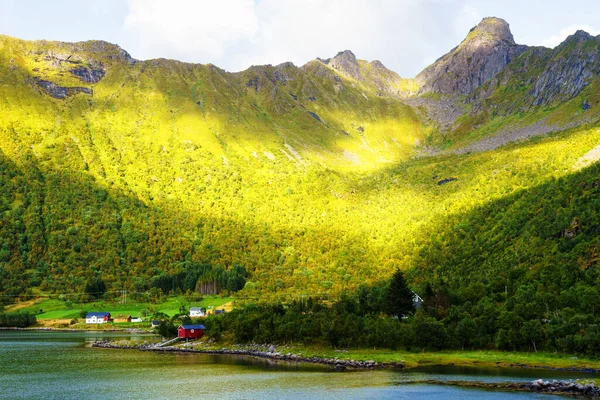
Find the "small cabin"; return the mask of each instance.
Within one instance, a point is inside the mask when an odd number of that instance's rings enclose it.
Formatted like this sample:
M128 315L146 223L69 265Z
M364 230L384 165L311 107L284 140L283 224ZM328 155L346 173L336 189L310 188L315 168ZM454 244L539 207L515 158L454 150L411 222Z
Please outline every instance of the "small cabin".
M204 325L181 325L178 329L178 338L183 339L196 339L202 337L206 329Z
M128 316L122 315L118 315L120 316L115 317L114 322L119 323L124 323L131 322L132 318L129 314Z
M142 322L142 318L138 317L134 318L132 318L130 322L134 323L138 323Z
M111 315L109 312L89 312L86 316L86 323L93 324L106 323L110 321Z
M189 316L192 317L202 317L206 316L206 311L204 308L196 307L191 307L190 309Z
M162 321L158 320L152 320L151 326L153 327L151 328L155 328L159 326L160 326L160 325Z
M214 315L224 314L225 313L225 309L215 309L214 311Z

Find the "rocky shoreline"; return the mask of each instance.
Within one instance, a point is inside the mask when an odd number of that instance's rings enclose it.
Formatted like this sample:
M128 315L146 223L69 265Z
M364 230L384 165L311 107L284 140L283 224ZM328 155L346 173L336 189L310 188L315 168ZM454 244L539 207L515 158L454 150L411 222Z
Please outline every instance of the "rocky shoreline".
M393 362L382 363L371 360L367 361L345 360L336 358L306 357L291 353L276 352L274 346L264 350L243 348L239 349L195 349L172 346L159 347L154 344L131 345L125 344L119 344L109 341L93 342L92 347L114 349L123 349L143 351L190 353L218 355L227 355L259 358L287 362L316 364L330 367L337 371L356 370L366 370L390 368L405 369L405 364ZM600 397L600 388L591 383L584 384L572 381L546 381L539 379L531 382L506 382L492 383L472 381L423 381L426 383L478 388L492 390L526 391L553 394L592 397ZM556 368L559 370L594 373L600 372L594 369ZM530 366L510 364L511 367L528 367ZM544 369L552 369L548 367Z
M267 351L244 349L193 349L170 346L160 347L153 345L121 345L113 343L109 341L93 342L92 347L119 349L128 349L144 351L170 352L193 353L220 355L228 355L249 357L253 357L278 361L301 363L318 364L331 367L338 371L343 371L347 369L372 369L395 368L404 368L404 364L393 362L385 363L381 363L371 360L366 361L346 360L335 358L309 357L304 357L291 353L285 353L277 352L272 349Z
M571 381L559 381L555 380L551 381L546 381L539 379L525 385L525 387L532 391L560 394L567 394L579 396L600 397L600 388L595 387L595 383L589 383L583 384Z
M452 386L468 387L491 390L520 391L536 392L541 393L559 395L594 397L600 397L600 388L598 388L592 383L583 384L571 381L546 381L539 379L534 381L522 383L516 382L502 382L494 383L471 381L445 381L429 380L422 382L432 384Z
M257 348L261 346L255 345L253 349L244 348L238 349L192 349L172 346L156 347L153 345L133 345L133 346L118 344L108 341L96 342L91 347L96 347L120 349L130 349L152 351L179 352L229 355L250 356L284 361L301 362L335 365L336 364L343 365L343 360L335 358L332 359L319 357L303 357L290 353L277 352L267 346L262 345L263 351ZM590 368L568 367L554 367L542 365L535 365L496 362L495 365L487 365L490 367L532 369L593 374L600 374L600 369ZM405 364L392 362L386 363L380 363L373 361L360 361L351 360L350 366L354 368L406 368ZM323 360L328 360L328 362L323 362Z

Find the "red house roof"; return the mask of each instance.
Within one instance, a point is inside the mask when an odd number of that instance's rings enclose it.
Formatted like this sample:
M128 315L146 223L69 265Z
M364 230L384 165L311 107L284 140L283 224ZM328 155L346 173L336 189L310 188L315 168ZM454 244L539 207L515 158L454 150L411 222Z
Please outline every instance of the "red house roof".
M179 327L182 328L186 330L191 329L205 330L206 328L205 326L200 324L195 324L197 325L183 325Z

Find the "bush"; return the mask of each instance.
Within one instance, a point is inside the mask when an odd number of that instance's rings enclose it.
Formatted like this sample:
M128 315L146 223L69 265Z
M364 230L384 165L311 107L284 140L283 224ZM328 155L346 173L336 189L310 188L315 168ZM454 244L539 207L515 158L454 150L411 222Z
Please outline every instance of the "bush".
M160 335L161 337L166 338L172 338L176 336L177 336L177 328L171 321L167 321L163 320L164 321L161 321L160 325L155 328L155 333Z

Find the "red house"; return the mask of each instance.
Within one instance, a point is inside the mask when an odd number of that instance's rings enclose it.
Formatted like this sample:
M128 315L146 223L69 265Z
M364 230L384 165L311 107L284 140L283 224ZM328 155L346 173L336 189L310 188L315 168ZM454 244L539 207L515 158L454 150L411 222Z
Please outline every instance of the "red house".
M183 325L178 327L178 338L183 339L181 338L188 339L196 339L201 337L206 329L204 325Z

